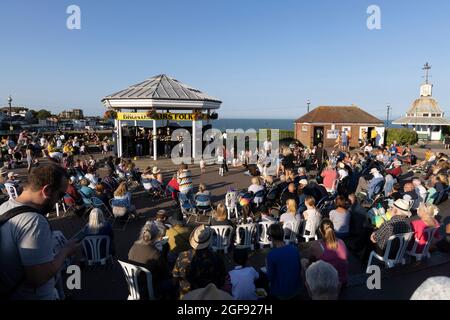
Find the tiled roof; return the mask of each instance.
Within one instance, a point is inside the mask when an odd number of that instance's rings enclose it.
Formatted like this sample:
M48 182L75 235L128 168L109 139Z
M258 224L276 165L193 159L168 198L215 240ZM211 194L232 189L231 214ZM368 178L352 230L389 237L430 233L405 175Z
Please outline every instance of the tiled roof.
M368 124L383 124L383 121L375 117L363 110L356 106L319 106L310 112L296 120L296 123L328 123L335 124L339 123L346 124L355 124L359 123Z
M442 117L405 117L392 122L394 123L392 124L401 125L450 125L450 120L447 119Z
M222 102L221 101L202 92L178 81L164 74L162 74L151 78L140 83L131 86L125 89L105 97L103 100L112 99L145 99L168 100L202 101Z

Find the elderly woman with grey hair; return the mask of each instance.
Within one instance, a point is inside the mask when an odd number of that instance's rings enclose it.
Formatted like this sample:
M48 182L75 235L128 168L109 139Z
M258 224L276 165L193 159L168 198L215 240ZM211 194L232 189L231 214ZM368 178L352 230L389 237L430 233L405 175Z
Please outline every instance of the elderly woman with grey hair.
M145 224L141 230L139 238L133 245L129 251L128 256L128 260L132 263L144 267L152 273L152 277L154 290L157 297L163 295L166 297L169 291L170 274L167 262L165 257L156 246L156 244L160 237L160 231L156 224L152 221Z
M313 301L314 300L337 300L339 296L340 288L340 284L337 270L330 264L321 260L311 264L308 268L305 273L306 283L307 289Z

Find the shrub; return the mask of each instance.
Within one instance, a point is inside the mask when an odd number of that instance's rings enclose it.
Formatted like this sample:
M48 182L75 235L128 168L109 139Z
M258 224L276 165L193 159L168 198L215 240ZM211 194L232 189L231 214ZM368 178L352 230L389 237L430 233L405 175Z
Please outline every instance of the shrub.
M389 145L393 143L393 141L397 141L398 144L403 145L407 144L412 145L418 142L418 137L417 133L413 130L404 128L400 129L396 129L392 128L387 130L387 145Z

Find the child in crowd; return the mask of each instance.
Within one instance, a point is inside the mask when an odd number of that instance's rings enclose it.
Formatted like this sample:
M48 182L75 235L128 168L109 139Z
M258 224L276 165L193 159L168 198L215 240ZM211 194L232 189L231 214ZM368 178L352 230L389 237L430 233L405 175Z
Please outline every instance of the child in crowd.
M303 214L305 221L306 219L305 231L305 235L315 234L317 229L319 226L321 220L321 216L320 212L316 209L314 197L308 195L305 199L305 204L307 209Z
M255 281L259 278L259 274L253 267L247 266L248 254L247 249L235 249L233 256L236 266L233 270L228 273L230 277L232 286L232 295L235 300L257 300L257 296L256 292Z
M202 157L199 164L200 165L200 169L201 173L202 174L206 173L206 165L204 160L203 157Z

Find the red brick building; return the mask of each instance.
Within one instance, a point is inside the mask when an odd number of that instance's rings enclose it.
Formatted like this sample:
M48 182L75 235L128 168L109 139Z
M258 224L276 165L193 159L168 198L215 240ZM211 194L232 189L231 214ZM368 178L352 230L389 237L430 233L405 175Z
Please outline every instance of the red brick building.
M311 147L320 143L327 147L333 147L336 143L338 134L345 131L349 137L349 143L350 147L359 147L359 139L363 139L364 133L368 133L368 137L374 137L376 131L376 145L384 144L384 125L383 121L375 117L356 106L319 106L295 121L295 138L300 141L303 145Z

